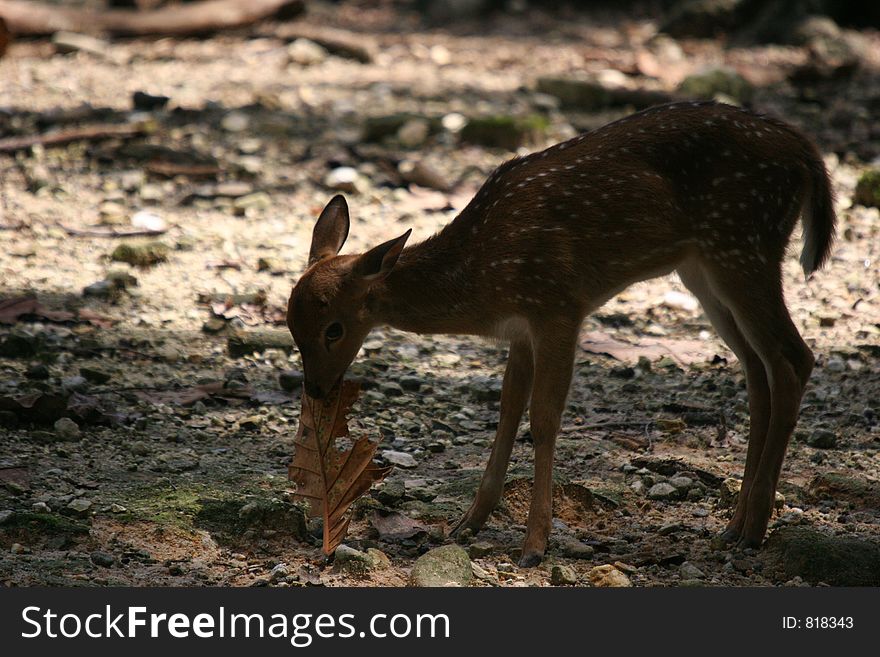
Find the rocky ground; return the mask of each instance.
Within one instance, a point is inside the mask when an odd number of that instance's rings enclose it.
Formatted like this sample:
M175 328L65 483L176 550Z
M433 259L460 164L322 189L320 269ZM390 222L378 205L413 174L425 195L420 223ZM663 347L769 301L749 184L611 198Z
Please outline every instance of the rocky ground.
M288 26L271 24L209 39L15 43L0 63L0 135L27 135L97 123L129 123L143 134L0 154L0 580L9 585L399 585L450 580L483 586L880 584L880 362L879 193L857 183L880 154L880 134L870 117L880 105L877 33L839 34L852 58L826 56L809 45L732 47L659 35L656 20L612 14L550 15L537 10L484 24L426 29L412 13L392 11L388 3L344 3L338 10L316 3L302 24L339 27L373 54L368 62L291 37ZM354 251L411 229L424 238L453 218L491 169L518 150L533 150L632 111L648 98L709 93L781 115L817 137L834 178L841 235L829 266L805 283L793 252L784 267L791 315L819 358L783 472L771 537L762 552L723 550L713 541L729 517L746 451L747 405L741 370L676 278L656 280L627 289L588 320L559 444L554 529L546 562L534 570L515 567L527 512L531 457L527 420L516 445L504 501L484 531L413 566L419 555L448 542L444 534L471 502L496 426L505 347L468 339L376 331L351 369L365 389L352 417L352 431L381 441L378 454L396 469L357 506L345 547L332 565L320 557L320 525L305 518L286 476L299 410L299 360L282 323L286 295L304 264L313 220L331 194L346 190L355 220L346 250ZM559 78L578 89L573 97L560 90ZM684 83L688 74L727 67Z

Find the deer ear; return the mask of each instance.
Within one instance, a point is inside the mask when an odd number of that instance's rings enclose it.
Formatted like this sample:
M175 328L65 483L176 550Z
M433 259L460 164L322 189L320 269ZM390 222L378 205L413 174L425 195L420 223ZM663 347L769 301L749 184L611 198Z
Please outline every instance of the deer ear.
M314 227L309 256L309 265L326 257L334 256L339 253L347 237L350 223L347 203L342 195L335 195L323 210Z
M402 235L373 248L359 257L354 266L353 273L365 282L370 283L380 280L389 274L395 265L405 244L413 229L409 229Z

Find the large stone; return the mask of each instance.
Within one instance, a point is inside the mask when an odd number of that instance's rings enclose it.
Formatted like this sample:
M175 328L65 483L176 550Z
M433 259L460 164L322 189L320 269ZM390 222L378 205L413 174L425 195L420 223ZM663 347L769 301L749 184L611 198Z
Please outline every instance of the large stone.
M866 170L860 177L857 184L853 198L854 203L872 207L880 207L880 168Z
M791 526L776 530L769 536L762 552L766 572L782 580L798 577L815 584L820 582L834 586L880 586L880 542L852 536L830 536L809 527Z
M334 570L357 576L364 576L374 571L389 567L391 562L385 553L375 548L370 548L365 552L360 551L343 544L337 547L334 554Z
M116 560L113 554L102 551L95 551L90 554L90 559L95 565L108 568L114 565Z
M417 468L418 463L412 455L407 453L393 450L384 450L381 454L382 458L389 463L405 469Z
M111 253L111 260L119 262L124 262L134 266L143 267L148 267L168 260L169 247L166 244L156 241L142 243L122 243Z
M224 500L207 498L199 500L201 508L195 517L196 525L224 537L239 540L248 530L278 532L303 540L308 540L308 532L305 514L300 506L274 498L253 497L248 499L237 498Z
M577 574L571 567L563 565L554 565L551 570L551 584L555 586L569 586L577 583Z
M537 91L558 98L563 107L575 108L587 111L595 111L609 106L611 102L609 91L600 83L593 80L584 80L568 78L548 77L542 77L537 80Z
M880 507L880 482L862 477L846 473L826 472L818 475L811 481L808 487L808 492L811 497L818 500L827 499L832 500L838 504L849 505L856 509L863 509L879 513Z
M303 371L292 369L290 370L285 370L279 373L278 378L279 384L282 389L289 392L292 392L300 389L304 380Z
M670 101L672 97L664 91L625 86L618 83L611 83L596 79L588 79L550 76L538 78L536 88L538 92L557 98L562 107L591 112L597 111L610 107L632 106L638 109Z
M429 126L429 135L438 132L442 126L440 120L411 113L399 113L390 115L371 117L365 118L362 137L363 141L370 142L378 142L390 138L398 138L400 130L408 123L412 121L427 121Z
M70 513L81 516L87 516L93 505L91 501L81 498L73 500L66 507Z
M590 583L595 587L631 587L632 583L628 577L614 566L610 564L593 567L587 574Z
M466 586L472 583L473 573L470 560L464 549L457 545L452 544L439 547L429 551L417 559L412 569L409 580L410 585L420 587L435 587Z
M43 338L38 335L32 335L23 331L14 331L6 335L0 337L0 357L9 358L28 358L36 355L43 345Z
M732 99L740 104L749 102L754 92L752 85L734 70L726 67L717 67L693 74L684 79L680 85L678 91L686 96L707 99L712 99L718 96Z
M724 480L719 488L719 503L722 508L732 508L736 503L741 487L741 481L734 478L728 478Z
M419 118L409 120L401 126L397 133L397 138L401 145L407 148L416 148L422 145L427 139L430 133L430 123L428 120Z
M61 417L54 424L55 433L59 440L66 441L78 440L80 437L80 428L75 421L66 417Z
M74 32L58 31L52 36L52 42L56 51L61 54L66 54L78 52L85 52L100 58L106 57L109 52L109 45L107 42L91 36Z
M739 25L742 17L742 7L747 4L747 0L683 0L674 3L667 19L661 26L661 31L677 38L711 38L719 34L735 28Z
M322 63L327 59L328 55L327 50L318 44L308 39L300 38L295 40L288 46L287 51L291 62L303 66L309 66Z
M101 385L109 382L112 377L110 373L100 368L88 366L82 366L80 369L80 375L88 381L95 384Z
M325 178L324 182L325 186L331 189L351 194L366 192L369 187L367 180L354 167L342 166L334 169L329 172Z
M548 120L544 117L537 114L525 117L493 116L470 119L460 133L463 141L490 147L504 148L510 150L515 150L522 146L540 141L543 137L549 125Z
M237 358L263 352L269 349L277 349L289 353L293 351L293 343L290 333L285 329L257 329L242 331L230 336L227 341L228 350L230 357Z
M678 489L670 483L664 482L660 482L650 488L647 494L647 498L654 500L668 500L675 499L680 496Z
M836 447L838 441L837 434L833 431L821 428L817 428L810 433L805 442L810 446L819 449L832 449Z

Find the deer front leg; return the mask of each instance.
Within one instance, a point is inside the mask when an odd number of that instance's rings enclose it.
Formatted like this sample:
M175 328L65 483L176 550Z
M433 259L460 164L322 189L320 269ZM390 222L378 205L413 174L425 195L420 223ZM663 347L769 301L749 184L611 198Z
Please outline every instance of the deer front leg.
M572 375L578 328L576 323L574 326L554 326L552 331L543 331L536 335L535 346L535 378L530 407L530 423L535 452L534 479L524 545L519 565L524 568L538 565L543 558L552 523L552 475L555 443L567 397Z
M489 515L497 505L501 497L509 460L521 418L531 392L534 367L534 359L531 344L527 338L512 341L510 346L508 360L503 382L499 423L488 463L475 498L469 510L453 529L451 535L456 535L464 529L469 529L476 533L483 527Z

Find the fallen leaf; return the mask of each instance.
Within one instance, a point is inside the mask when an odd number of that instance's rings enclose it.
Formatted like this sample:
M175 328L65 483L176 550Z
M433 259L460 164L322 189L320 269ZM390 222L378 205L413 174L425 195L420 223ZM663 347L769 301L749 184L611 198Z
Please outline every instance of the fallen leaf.
M272 390L261 390L253 393L251 397L252 401L262 404L271 405L285 405L291 403L291 395L287 392Z
M693 363L710 361L715 354L715 350L712 343L699 340L666 338L662 339L649 338L645 339L639 339L633 343L620 341L602 332L592 331L584 334L581 338L581 346L590 353L607 355L624 362L637 362L640 357L644 356L652 360L656 360L668 355L683 367Z
M338 450L335 439L348 436L347 414L359 393L359 384L345 380L331 391L325 399L314 399L304 393L300 423L295 440L294 460L289 467L289 477L297 486L297 496L308 501L310 517L324 517L323 552L329 556L341 542L347 531L351 518L349 511L351 504L369 490L373 483L381 481L393 468L379 466L372 459L378 445L363 437L353 441L350 450Z
M88 322L88 323L100 328L108 328L113 326L118 321L98 314L86 308L80 308L77 313L77 320Z
M213 316L227 321L237 318L247 326L255 326L263 324L282 325L286 323L286 308L268 303L265 291L261 290L255 293L238 295L200 295L198 302L209 306Z
M15 324L22 316L33 316L50 321L62 322L75 320L76 315L67 311L56 311L50 310L41 305L34 296L27 296L0 300L0 323L9 324Z
M222 260L217 260L207 261L205 265L207 269L225 269L242 270L242 261L224 259Z
M224 387L224 382L219 381L177 390L141 391L135 391L138 397L155 404L166 404L171 403L183 406L190 406L199 401L209 399L216 399L225 401L231 404L238 404L245 400L251 400L253 394L249 385L238 388L232 388Z
M220 168L214 165L186 164L155 160L147 163L144 168L149 172L154 174L171 178L178 176L186 176L192 178L214 178L221 172Z
M0 324L12 325L26 317L33 317L52 322L84 321L96 326L104 328L112 326L115 322L114 320L101 316L85 308L79 310L75 313L61 310L51 310L40 304L35 296L24 296L7 299L0 299Z

